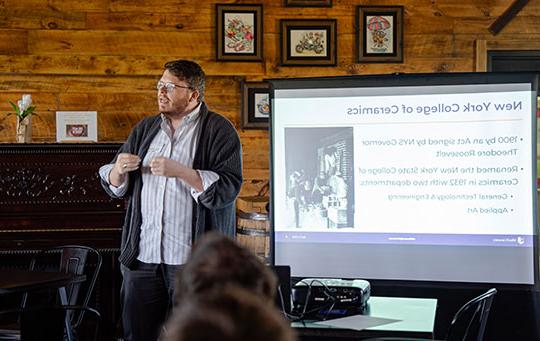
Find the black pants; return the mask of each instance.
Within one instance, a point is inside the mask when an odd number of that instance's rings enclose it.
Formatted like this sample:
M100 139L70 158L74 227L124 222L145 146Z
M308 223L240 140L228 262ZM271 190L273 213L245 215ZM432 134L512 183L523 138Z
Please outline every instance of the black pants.
M122 323L124 331L124 340L129 341L150 341L157 340L160 334L163 325L172 307L174 295L175 277L177 271L181 266L177 266L161 264L148 264L137 261L132 270L124 266L121 266L123 278L122 288L121 293L123 306L122 309Z

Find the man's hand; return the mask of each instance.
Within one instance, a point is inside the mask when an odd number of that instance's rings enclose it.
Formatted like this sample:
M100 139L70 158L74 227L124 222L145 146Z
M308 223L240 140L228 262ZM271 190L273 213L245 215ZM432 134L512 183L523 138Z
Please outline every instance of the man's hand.
M137 155L126 153L120 153L117 158L114 169L115 168L119 175L123 175L127 173L135 170L139 168L140 162L141 160L139 156Z
M151 160L150 165L151 173L154 175L170 177L180 177L182 174L182 168L186 168L181 164L168 158L162 157L157 157Z
M176 177L181 179L190 186L198 192L203 192L203 187L202 180L197 171L182 164L173 160L163 157L155 157L150 163L150 167L152 175L171 177Z
M118 156L114 166L109 175L109 182L114 186L118 187L124 182L126 174L139 168L141 160L139 156L134 154L126 153L120 153Z

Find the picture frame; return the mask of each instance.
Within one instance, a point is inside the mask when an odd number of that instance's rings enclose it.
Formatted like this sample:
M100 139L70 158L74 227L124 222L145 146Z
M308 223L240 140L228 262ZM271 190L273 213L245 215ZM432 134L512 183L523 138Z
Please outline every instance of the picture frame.
M332 7L332 0L285 0L285 6L288 7Z
M242 129L263 129L268 128L271 109L270 104L270 84L266 82L242 82L241 86L242 100L242 116L241 125Z
M57 142L97 142L97 111L56 111L56 136Z
M357 37L356 35L357 61L361 63L403 63L403 6L357 6L356 15Z
M281 19L280 24L281 30L280 34L281 40L281 66L333 66L337 65L337 19L327 19L323 20L317 19Z
M238 4L216 4L216 59L219 61L262 61L263 57L263 9L262 5Z

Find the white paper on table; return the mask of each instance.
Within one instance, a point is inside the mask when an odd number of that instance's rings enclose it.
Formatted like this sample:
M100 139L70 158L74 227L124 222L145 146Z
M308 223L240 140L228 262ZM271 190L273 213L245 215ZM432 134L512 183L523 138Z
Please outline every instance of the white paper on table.
M314 322L314 324L318 324L330 326L336 328L358 330L362 330L368 328L374 327L387 324L401 321L402 320L383 318L375 317L363 315L354 315L347 317L329 320Z

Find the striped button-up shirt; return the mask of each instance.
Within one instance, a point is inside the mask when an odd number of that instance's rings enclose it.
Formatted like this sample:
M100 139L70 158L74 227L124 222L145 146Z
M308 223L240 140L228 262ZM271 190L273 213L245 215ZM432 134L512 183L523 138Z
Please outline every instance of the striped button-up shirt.
M191 168L197 146L200 104L193 112L185 116L173 136L169 119L162 115L161 128L153 140L142 162L141 169L143 183L141 197L141 207L142 221L138 260L147 263L163 263L171 265L176 265L185 263L191 247L192 235L192 198L197 199L201 192L197 192L179 178L152 175L149 164L155 157L162 156L169 158ZM219 175L211 171L197 170L203 182L203 191L219 179ZM120 187L109 186L118 197L123 195L127 189L128 178ZM109 173L114 165L105 165L100 170L101 177L108 182Z

